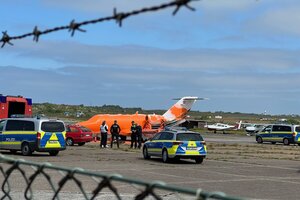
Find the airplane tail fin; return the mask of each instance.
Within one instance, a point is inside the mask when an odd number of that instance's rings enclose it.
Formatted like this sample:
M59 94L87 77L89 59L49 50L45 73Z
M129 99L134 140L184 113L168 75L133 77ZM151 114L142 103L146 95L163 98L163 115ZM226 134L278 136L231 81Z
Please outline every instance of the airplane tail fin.
M237 130L240 130L241 129L242 121L241 119L238 124Z
M176 100L180 100L172 106L167 112L163 114L163 117L167 120L166 125L168 125L179 124L176 122L184 120L182 121L184 122L188 112L189 112L193 104L198 100L204 100L204 98L192 97L184 97L180 99L173 99Z

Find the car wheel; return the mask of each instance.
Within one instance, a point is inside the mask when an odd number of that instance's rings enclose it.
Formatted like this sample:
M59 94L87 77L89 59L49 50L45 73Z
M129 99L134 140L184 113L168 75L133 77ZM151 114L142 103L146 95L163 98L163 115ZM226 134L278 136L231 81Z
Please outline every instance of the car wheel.
M32 153L32 149L31 151L30 147L28 143L23 143L21 148L22 154L22 155L27 156L31 155Z
M197 157L196 156L195 161L197 164L201 164L203 162L204 158L202 157Z
M149 148L145 147L143 149L143 155L144 159L150 159L151 158L148 153L148 149Z
M59 152L60 151L51 151L49 152L50 156L57 156Z
M78 143L79 146L83 146L85 143L86 142L82 142Z
M276 142L271 142L272 144L276 144Z
M256 143L261 143L259 144L263 143L262 137L257 137L256 141L258 142Z
M71 146L75 145L74 144L74 142L72 138L67 138L66 141L66 145Z
M168 153L166 149L164 149L162 153L162 159L164 163L170 162L168 161L170 160L168 154Z
M286 138L283 139L283 144L285 145L289 145L289 140Z

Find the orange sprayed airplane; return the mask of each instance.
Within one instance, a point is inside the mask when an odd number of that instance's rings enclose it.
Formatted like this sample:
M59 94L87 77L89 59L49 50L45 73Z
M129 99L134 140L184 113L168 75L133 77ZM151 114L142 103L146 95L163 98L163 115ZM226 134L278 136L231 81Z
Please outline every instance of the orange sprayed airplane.
M138 112L134 114L99 114L92 117L88 121L79 122L78 125L86 127L92 130L93 134L98 134L100 131L100 126L104 120L106 124L110 127L116 119L121 129L120 137L125 140L127 136L131 136L131 129L132 121L142 126L143 132L142 130L144 136L149 137L148 134L152 135L157 132L165 128L166 127L170 127L178 125L184 122L186 117L192 106L197 100L204 100L204 98L193 97L189 96L190 97L184 97L180 99L173 99L175 100L180 100L172 106L169 110L162 115L150 114L152 115L144 114L138 114Z

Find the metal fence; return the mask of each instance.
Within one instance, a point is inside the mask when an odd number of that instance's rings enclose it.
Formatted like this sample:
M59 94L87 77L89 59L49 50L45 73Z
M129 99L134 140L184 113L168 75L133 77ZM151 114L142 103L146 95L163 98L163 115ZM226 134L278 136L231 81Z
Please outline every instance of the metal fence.
M168 185L163 182L148 182L124 177L118 174L109 174L97 173L85 170L81 168L74 168L60 167L47 163L39 163L26 161L22 159L16 159L2 155L0 155L0 170L3 176L0 178L1 184L1 199L119 199L135 199L139 200L144 199L208 199L237 200L242 198L231 197L221 192L207 192L200 189L194 189ZM58 176L54 176L53 173L61 174ZM134 188L131 190L127 187ZM44 189L47 185L48 189ZM72 183L70 188L71 181Z

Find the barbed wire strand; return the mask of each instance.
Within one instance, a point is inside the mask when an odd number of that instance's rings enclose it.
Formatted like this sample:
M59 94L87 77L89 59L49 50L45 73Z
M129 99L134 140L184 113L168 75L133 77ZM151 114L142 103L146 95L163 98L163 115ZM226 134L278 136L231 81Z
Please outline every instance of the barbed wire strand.
M9 36L6 30L2 32L2 37L0 41L2 43L1 48L3 48L6 44L13 45L12 40L18 40L33 36L33 41L39 42L40 36L63 30L67 30L72 33L70 34L74 37L75 31L86 32L86 30L80 28L87 25L99 23L107 21L115 20L119 27L122 27L123 20L129 17L137 15L148 12L153 12L171 7L175 7L175 9L172 13L174 16L181 9L179 8L185 7L192 11L196 10L188 4L194 1L201 1L199 0L175 0L168 3L162 4L158 6L154 6L140 9L141 10L134 10L130 12L117 12L116 8L113 9L113 15L96 19L81 22L77 22L73 19L69 25L55 27L53 28L47 29L43 31L39 30L37 26L35 26L32 32L17 36Z

